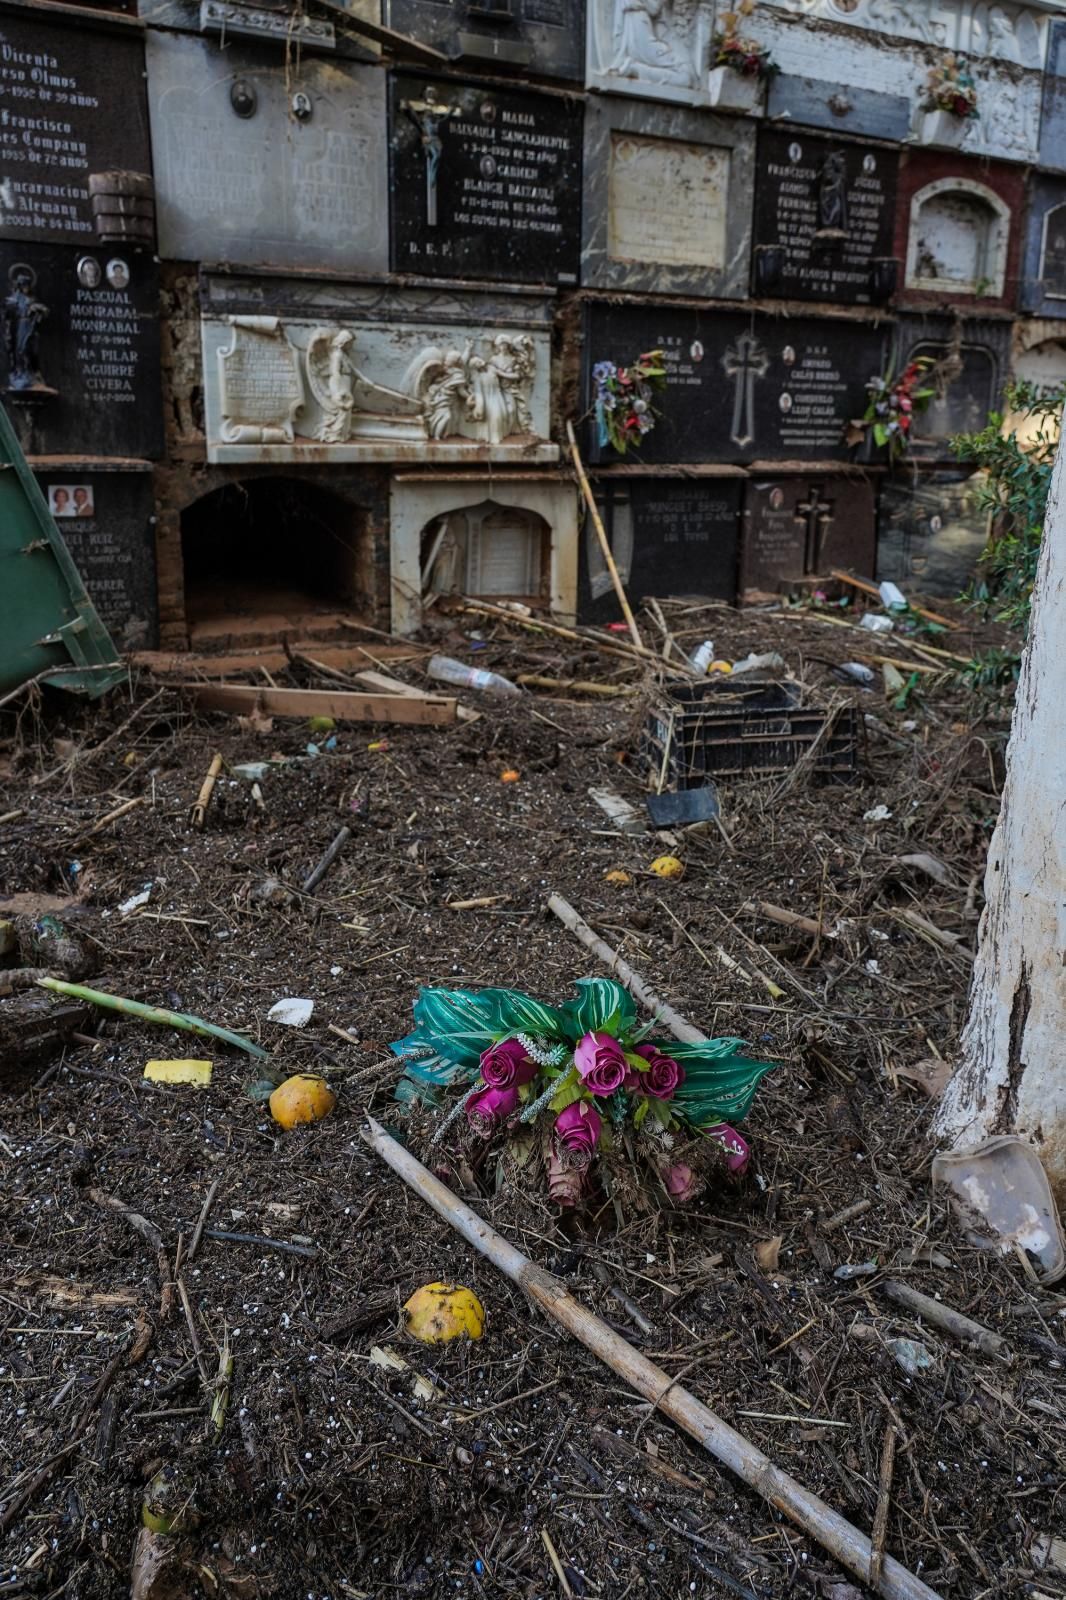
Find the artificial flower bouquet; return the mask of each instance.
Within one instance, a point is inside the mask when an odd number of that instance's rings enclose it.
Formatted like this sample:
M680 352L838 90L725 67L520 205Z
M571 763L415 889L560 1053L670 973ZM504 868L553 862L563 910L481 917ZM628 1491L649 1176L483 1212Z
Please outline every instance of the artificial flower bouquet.
M931 70L928 77L924 107L926 111L945 111L963 121L978 116L978 96L976 84L966 65L954 55L946 57Z
M741 35L739 31L741 19L750 17L755 9L754 0L742 0L737 9L724 12L722 18L722 29L715 34L713 42L714 51L713 68L728 67L748 78L769 78L780 70L771 58L768 47L752 37Z
M663 351L655 350L644 353L626 368L609 361L598 362L593 369L594 407L600 448L610 445L621 454L640 444L646 435L652 431L660 414L653 403L655 395L666 388L666 374Z
M897 378L892 372L871 378L866 385L869 401L862 422L862 427L871 431L878 446L887 447L893 461L906 454L915 416L923 411L936 391L930 387L920 387L920 379L931 364L929 358L918 358L911 361Z
M596 1166L613 1193L633 1183L636 1167L647 1167L674 1202L684 1204L700 1191L706 1170L717 1164L736 1174L744 1170L751 1154L745 1141L725 1119L744 1119L760 1081L773 1065L748 1059L734 1037L685 1043L656 1036L656 1021L639 1026L635 1001L620 984L605 978L580 979L577 998L557 1008L511 989L460 990L422 989L414 1004L415 1030L390 1047L405 1064L397 1098L440 1104L442 1090L461 1087L464 1093L433 1134L435 1143L461 1118L468 1141L506 1139L514 1161L526 1166L538 1136L550 1197L562 1206L575 1206L589 1189Z

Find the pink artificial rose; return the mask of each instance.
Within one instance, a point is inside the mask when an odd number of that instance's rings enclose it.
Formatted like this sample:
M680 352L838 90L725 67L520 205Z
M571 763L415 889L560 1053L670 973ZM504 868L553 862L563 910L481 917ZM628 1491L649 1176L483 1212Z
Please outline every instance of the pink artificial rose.
M561 1208L573 1208L580 1203L585 1187L587 1168L582 1165L567 1164L564 1160L564 1154L552 1149L548 1154L547 1167L549 1197Z
M625 1054L617 1040L604 1032L586 1034L579 1042L574 1050L574 1064L585 1088L595 1096L604 1097L611 1095L624 1084L628 1070Z
M488 1087L500 1089L525 1086L537 1075L538 1064L530 1059L524 1046L516 1038L509 1038L496 1043L482 1054L480 1062L481 1077Z
M640 1076L639 1086L645 1094L661 1100L670 1100L685 1077L684 1070L676 1060L661 1053L655 1045L645 1044L637 1047L636 1052L648 1062L648 1070Z
M569 1106L558 1115L555 1125L555 1136L560 1148L572 1153L590 1157L598 1141L603 1120L592 1106L584 1102L578 1101Z
M467 1116L472 1128L482 1137L487 1137L517 1109L519 1098L517 1086L505 1087L487 1087L472 1097L466 1106Z
M679 1163L661 1169L661 1176L668 1195L682 1205L689 1203L699 1192L700 1184L694 1172L686 1163Z
M705 1135L719 1143L725 1152L727 1169L732 1174L740 1176L746 1171L751 1159L750 1145L729 1125L724 1123L703 1130Z

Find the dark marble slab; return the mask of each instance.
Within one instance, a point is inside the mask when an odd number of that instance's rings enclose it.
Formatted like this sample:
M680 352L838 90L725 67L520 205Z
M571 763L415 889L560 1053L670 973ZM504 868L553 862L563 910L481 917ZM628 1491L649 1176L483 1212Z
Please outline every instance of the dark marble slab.
M740 566L740 590L742 594L777 592L781 584L827 573L833 567L844 567L860 576L873 577L876 537L875 492L872 482L836 473L805 477L753 478L746 487Z
M1042 317L1066 318L1066 179L1040 173L1031 175L1029 186L1029 205L1026 223L1021 291L1021 304L1026 311Z
M123 650L154 648L158 639L155 515L151 472L91 471L66 466L59 470L38 472L36 476L61 533L100 616L118 647Z
M947 315L901 315L897 329L900 368L919 355L937 362L951 361L946 373L936 384L938 391L925 410L916 417L910 453L918 459L951 461L956 459L950 443L953 434L983 429L991 412L1002 409L1004 386L1010 371L1011 321L988 318L965 319L959 328ZM955 370L956 358L961 365Z
M972 580L988 537L989 514L980 504L981 475L962 467L929 472L900 474L883 482L879 508L876 579L894 581L905 593L958 598Z
M383 20L393 29L433 46L453 58L511 69L523 69L539 75L581 80L584 66L585 0L384 0Z
M736 594L738 538L742 480L724 478L662 479L602 479L595 488L612 549L632 605L648 596L697 596L732 601ZM603 623L621 619L621 613L592 524L587 518L579 574L579 619L588 623Z

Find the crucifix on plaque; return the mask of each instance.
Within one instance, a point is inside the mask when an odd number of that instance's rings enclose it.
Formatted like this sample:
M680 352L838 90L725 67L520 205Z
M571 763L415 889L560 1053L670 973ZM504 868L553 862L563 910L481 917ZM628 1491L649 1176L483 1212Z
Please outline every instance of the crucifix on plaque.
M446 105L438 100L435 88L427 86L422 100L403 102L402 108L419 132L424 154L426 173L426 226L434 227L438 226L438 174L443 145L441 130L449 118L456 114L460 107Z
M722 358L722 366L726 375L735 379L735 391L731 438L742 449L755 442L754 386L756 378L763 378L768 371L769 359L766 352L752 333L742 333Z
M822 559L825 536L832 520L833 504L823 499L818 486L813 486L805 501L801 501L796 508L796 521L805 527L804 575L816 575L819 571Z

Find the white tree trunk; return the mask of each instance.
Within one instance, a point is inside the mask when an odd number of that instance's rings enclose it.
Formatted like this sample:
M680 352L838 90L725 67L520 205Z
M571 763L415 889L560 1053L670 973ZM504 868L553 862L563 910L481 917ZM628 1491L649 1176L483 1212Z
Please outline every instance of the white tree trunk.
M1015 1132L1033 1142L1061 1202L1066 1200L1066 478L1066 451L1060 451L1056 464L1032 606L1029 641L1022 668L1008 750L1002 809L990 846L985 883L986 900L959 1067L939 1107L934 1131L955 1147L969 1147L996 1133Z

